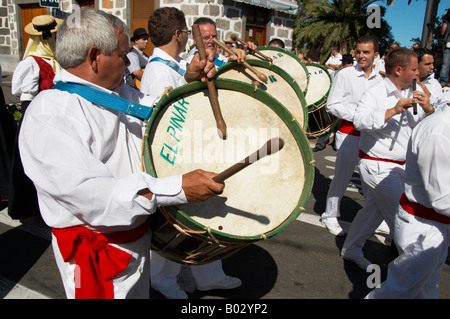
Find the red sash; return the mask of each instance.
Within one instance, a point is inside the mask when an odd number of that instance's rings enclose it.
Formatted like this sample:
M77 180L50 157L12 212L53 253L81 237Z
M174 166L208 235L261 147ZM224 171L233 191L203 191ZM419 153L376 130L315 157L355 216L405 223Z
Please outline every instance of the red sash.
M32 56L34 58L38 65L40 69L39 80L39 91L41 91L52 88L54 84L53 81L55 74L52 67L40 57Z
M380 161L384 162L393 163L401 165L403 165L407 162L405 161L399 161L387 159L375 158L368 155L361 150L359 150L359 158L363 159L367 159L376 161Z
M148 221L138 227L132 230L106 234L97 233L82 226L77 226L65 228L53 228L52 231L56 238L60 251L65 262L70 262L74 259L76 264L75 277L75 299L114 299L113 278L126 269L131 258L130 254L122 250L110 245L111 244L123 244L133 242L144 236L148 229Z
M400 202L401 207L407 212L412 215L426 219L435 221L443 224L450 225L450 217L436 212L432 209L422 205L418 203L412 202L408 199L403 192Z
M341 119L339 128L337 130L345 134L356 136L360 136L360 131L356 130L352 122L345 120Z

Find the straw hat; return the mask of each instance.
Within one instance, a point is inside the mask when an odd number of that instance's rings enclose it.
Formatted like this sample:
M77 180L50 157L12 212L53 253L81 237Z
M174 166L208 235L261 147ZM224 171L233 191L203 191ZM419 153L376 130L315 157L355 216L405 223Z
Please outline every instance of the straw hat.
M226 38L224 42L227 43L231 43L231 44L235 42L229 37L227 38Z
M43 35L44 39L50 37L52 33L56 32L59 26L64 20L56 18L50 15L41 15L33 18L31 22L27 25L25 27L24 31L31 35Z

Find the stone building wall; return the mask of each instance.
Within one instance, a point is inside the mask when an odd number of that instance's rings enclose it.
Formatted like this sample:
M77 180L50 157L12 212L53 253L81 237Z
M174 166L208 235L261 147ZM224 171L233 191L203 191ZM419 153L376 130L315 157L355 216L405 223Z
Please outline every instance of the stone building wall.
M212 19L216 22L219 40L223 40L233 33L244 39L245 31L245 4L230 0L155 0L156 7L173 6L185 12L187 25L190 27L197 18L206 16ZM23 50L19 44L21 40L20 29L19 12L20 8L17 4L17 0L0 0L0 62L3 73L8 73L12 72L19 61ZM284 41L289 51L292 47L294 16L271 9L270 12L270 20L267 26L266 33L266 42L273 38L279 38ZM117 16L130 26L128 7L130 0L98 0L96 3L99 9ZM60 0L60 10L71 13L76 9L76 0ZM188 45L191 45L193 41L191 39Z

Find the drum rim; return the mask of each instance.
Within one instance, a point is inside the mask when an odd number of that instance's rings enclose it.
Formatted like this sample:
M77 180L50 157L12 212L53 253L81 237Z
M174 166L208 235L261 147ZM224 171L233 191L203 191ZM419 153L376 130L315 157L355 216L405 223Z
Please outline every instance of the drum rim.
M311 62L307 62L305 65L307 66L305 67L312 66L318 67L324 70L327 74L330 80L330 85L327 91L322 98L315 102L308 105L307 104L308 113L315 110L316 109L327 100L327 98L331 89L332 83L332 79L331 75L327 69L322 65L319 63ZM306 96L305 94L305 98L306 100ZM309 87L309 82L308 85Z
M303 127L305 133L308 126L308 109L305 97L297 81L287 72L282 68L272 63L266 61L262 61L254 59L248 59L247 61L249 65L263 67L280 75L294 90L296 94L299 99L302 106L303 116ZM217 70L216 74L216 78L220 78L220 74L240 64L237 62L231 62L224 65ZM288 108L285 106L286 110ZM257 89L261 90L260 88Z
M252 96L256 96L258 100L265 104L275 112L290 130L298 146L303 159L303 164L305 173L303 189L298 199L296 207L286 219L277 226L265 233L253 236L237 236L211 229L193 219L176 206L167 206L165 208L175 215L177 220L182 222L184 226L188 224L194 226L200 231L209 231L218 241L235 242L250 242L267 238L272 237L286 227L299 216L307 202L312 191L312 187L314 182L314 161L308 138L303 130L297 121L292 121L292 115L285 107L269 94L261 90L254 90L254 86L240 81L219 78L214 81L217 89L234 90L237 85L240 92ZM143 138L142 157L142 170L156 178L156 174L151 157L149 139L149 135L152 124L161 110L173 100L180 96L202 90L207 90L207 83L198 81L181 86L171 91L162 97L155 107L150 118Z
M309 84L310 77L308 71L304 62L297 56L293 53L286 49L272 46L264 45L262 46L258 46L256 50L260 51L265 50L277 51L282 52L288 55L293 58L299 63L306 73L307 79L307 83L304 94L305 95L307 91L307 88ZM265 61L264 59L258 56L253 55L256 59L257 60L261 61ZM247 63L248 61L253 59L247 59Z

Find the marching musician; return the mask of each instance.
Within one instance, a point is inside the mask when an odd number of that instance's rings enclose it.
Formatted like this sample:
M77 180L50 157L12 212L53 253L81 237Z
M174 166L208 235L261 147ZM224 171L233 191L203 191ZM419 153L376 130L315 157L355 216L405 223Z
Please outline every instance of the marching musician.
M214 43L213 39L217 39L217 34L216 25L214 21L209 18L203 17L195 20L194 24L198 24L204 45L205 49L214 50L212 51L217 52L218 47L216 43ZM214 62L217 68L223 66L226 62L236 61L241 63L246 61L246 54L244 50L237 48L233 50L234 55L230 55L227 57L220 53L216 53ZM186 58L187 63L190 63L193 57L197 53L197 49L195 46L188 54ZM247 49L254 50L258 47L252 42L250 41L246 43ZM195 38L194 41L195 44Z
M357 106L354 118L354 124L356 129L361 131L359 154L359 170L362 178L365 206L359 210L351 225L341 252L343 258L354 262L361 268L365 270L372 263L364 257L362 249L366 240L376 229L384 219L389 227L391 236L394 232L394 218L396 209L404 188L403 181L407 145L413 128L425 117L435 111L420 86L414 92L412 86L413 81L418 75L418 61L417 56L412 50L404 48L396 48L389 53L385 61L387 77L368 89L362 96Z
M414 50L418 57L419 75L417 81L423 83L430 94L430 103L433 104L438 99L442 96L442 88L439 82L435 77L434 70L434 58L432 53L430 50L422 48L418 48Z
M19 138L19 143L24 169L36 187L42 216L47 225L52 227L52 244L56 262L60 272L67 298L148 298L150 287L149 264L150 236L148 221L158 206L172 205L194 201L203 201L222 192L224 185L211 180L214 174L199 170L179 176L155 178L141 171L141 141L145 127L145 122L104 105L89 101L95 96L107 96L109 100L117 100L118 95L134 102L151 106L156 101L156 97L146 96L124 83L125 69L129 62L126 55L129 50L129 29L118 17L86 6L79 11L79 25L72 27L69 18L60 26L56 43L56 55L62 69L55 77L55 85L81 87L94 93L86 98L74 93L54 88L42 92L33 99L24 117ZM190 78L212 77L214 73L211 55L206 66L195 61L189 67Z
M369 294L366 298L405 298L409 299L418 298L439 298L438 284L450 245L450 175L448 151L450 147L450 92L446 92L436 103L436 113L418 124L413 131L408 147L404 180L404 190L395 216L396 228L394 236L400 255L389 264L387 280Z
M336 45L331 47L331 54L327 61L325 62L325 66L329 72L332 78L334 78L335 73L337 69L341 66L342 62L342 56L340 52L339 51L339 46Z
M190 32L187 28L184 14L181 10L171 7L165 7L155 10L149 17L148 27L151 40L155 47L154 51L145 69L143 79L141 83L141 93L159 96L163 94L166 89L175 88L187 83L185 72L187 64L179 55L184 52ZM151 284L153 288L161 293L168 299L188 299L187 293L177 284L177 277L181 269L181 265L162 256L152 251L151 256ZM218 260L204 265L195 265L190 267L198 290L223 289L231 289L241 286L241 279L228 276L222 270L222 261ZM199 61L199 55L195 54L189 63ZM215 52L215 48L207 48L212 56Z
M272 46L281 48L285 48L284 40L283 42L281 39L275 38L269 41L268 46Z
M344 233L338 222L338 218L340 215L340 200L344 194L358 161L360 132L354 128L353 121L357 104L363 93L370 87L381 81L382 77L373 69L373 62L379 49L378 39L372 36L366 36L358 39L356 46L356 58L357 64L353 66L345 68L337 72L328 96L326 110L341 120L339 127L335 135L335 145L337 152L335 166L335 174L328 191L325 211L321 216L321 221L333 235L343 235Z
M131 86L140 89L135 86L135 79L142 81L143 72L148 62L149 57L144 51L148 45L148 40L149 36L145 28L138 28L133 32L133 35L130 40L135 43L127 54L127 58L129 59L130 63L126 70L126 83Z

